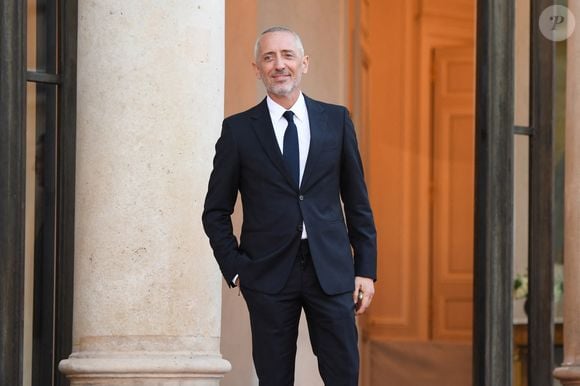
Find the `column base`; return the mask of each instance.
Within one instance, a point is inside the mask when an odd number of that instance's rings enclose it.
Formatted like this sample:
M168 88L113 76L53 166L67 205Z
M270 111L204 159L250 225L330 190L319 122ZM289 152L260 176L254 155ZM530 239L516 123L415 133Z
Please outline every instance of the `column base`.
M108 385L141 386L217 386L223 375L231 370L231 364L219 355L185 354L181 352L150 353L104 352L96 353L74 353L67 359L60 362L59 369L70 381L72 385L83 385L88 386L95 385L104 386Z
M576 365L571 365L567 366L563 366L555 369L553 374L555 378L561 382L563 386L580 386L580 366Z

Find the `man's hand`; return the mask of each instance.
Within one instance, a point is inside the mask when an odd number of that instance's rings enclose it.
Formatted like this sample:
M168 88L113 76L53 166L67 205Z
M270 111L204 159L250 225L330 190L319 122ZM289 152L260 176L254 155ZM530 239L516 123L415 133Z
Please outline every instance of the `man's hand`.
M360 315L364 313L369 306L371 302L375 292L374 287L374 280L369 278L357 276L355 278L355 289L353 293L353 300L356 305L359 298L359 291L362 292L362 300L360 300L360 305L356 311L356 315Z

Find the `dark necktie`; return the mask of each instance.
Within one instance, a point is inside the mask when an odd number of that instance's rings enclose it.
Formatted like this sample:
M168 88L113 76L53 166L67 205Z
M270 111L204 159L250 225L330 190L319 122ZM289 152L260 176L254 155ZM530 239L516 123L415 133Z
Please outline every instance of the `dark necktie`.
M294 112L290 111L286 111L283 115L288 122L288 125L284 134L283 145L283 157L295 181L297 186L299 186L299 149L297 129L293 119Z

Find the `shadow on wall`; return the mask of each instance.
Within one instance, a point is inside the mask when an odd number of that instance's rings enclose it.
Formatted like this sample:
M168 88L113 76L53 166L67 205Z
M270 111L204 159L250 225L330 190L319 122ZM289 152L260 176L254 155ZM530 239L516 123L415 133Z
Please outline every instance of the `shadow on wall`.
M418 342L383 342L371 341L370 355L372 368L371 375L371 385L384 385L386 379L391 385L404 386L428 385L433 386L464 386L472 384L472 347L470 343Z

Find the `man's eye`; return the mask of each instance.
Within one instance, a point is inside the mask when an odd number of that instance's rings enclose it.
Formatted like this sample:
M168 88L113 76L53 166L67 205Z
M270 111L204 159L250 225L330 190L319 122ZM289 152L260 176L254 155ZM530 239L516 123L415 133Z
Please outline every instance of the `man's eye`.
M272 60L272 56L264 56L263 59L265 61L270 61Z

